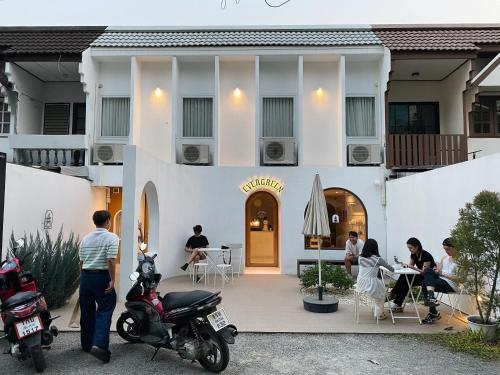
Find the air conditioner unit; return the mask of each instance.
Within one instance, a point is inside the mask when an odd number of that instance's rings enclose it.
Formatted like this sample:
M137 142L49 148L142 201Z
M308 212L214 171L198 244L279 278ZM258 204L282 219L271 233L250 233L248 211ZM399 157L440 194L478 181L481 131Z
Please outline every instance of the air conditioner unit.
M123 144L94 144L93 153L93 161L96 163L112 164L123 163Z
M182 144L182 164L197 164L206 165L210 163L209 145L204 145Z
M348 147L348 163L352 165L372 165L381 163L381 158L380 145L376 144L349 144Z
M296 165L295 146L294 139L286 138L281 139L277 138L275 139L267 139L263 140L263 165Z

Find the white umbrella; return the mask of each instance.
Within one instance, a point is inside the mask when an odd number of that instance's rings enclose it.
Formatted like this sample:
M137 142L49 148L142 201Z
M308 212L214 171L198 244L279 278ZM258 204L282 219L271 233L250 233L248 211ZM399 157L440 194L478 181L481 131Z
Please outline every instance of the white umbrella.
M319 298L322 299L321 259L320 253L321 243L321 237L330 236L330 229L326 202L319 174L316 174L314 181L310 199L306 211L304 224L302 234L310 236L316 236L318 239L318 256L319 278L319 285L318 289L319 293Z

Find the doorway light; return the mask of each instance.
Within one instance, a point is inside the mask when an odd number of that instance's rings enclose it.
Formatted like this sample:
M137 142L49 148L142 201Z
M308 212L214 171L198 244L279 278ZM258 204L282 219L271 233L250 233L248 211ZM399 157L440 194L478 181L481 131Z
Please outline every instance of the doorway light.
M162 90L158 87L156 87L156 89L154 91L156 97L160 97L162 93Z
M241 91L238 86L233 92L233 95L237 98L239 98L241 95Z

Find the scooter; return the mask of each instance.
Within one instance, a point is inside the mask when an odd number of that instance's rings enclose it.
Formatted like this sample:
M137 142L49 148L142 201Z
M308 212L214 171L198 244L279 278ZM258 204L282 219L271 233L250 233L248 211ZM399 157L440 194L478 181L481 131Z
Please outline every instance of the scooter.
M214 293L198 290L190 292L174 292L168 293L161 297L156 288L161 279L161 274L157 273L154 260L158 254L145 253L146 244L141 244L140 250L142 254L137 270L130 275L130 279L134 284L126 297L125 307L127 311L121 314L116 326L118 334L125 340L134 343L142 342L150 345L156 349L151 360L154 359L160 348L164 348L177 351L181 358L193 361L198 361L204 368L213 373L220 373L227 367L229 360L229 349L228 344L234 344L238 332L235 326L231 325L223 308L217 309L222 299L220 292Z
M36 282L30 272L22 271L22 265L29 253L21 260L16 254L17 250L24 246L24 240L20 239L15 242L13 250L14 258L2 262L0 266L0 290L1 316L4 323L4 334L0 339L7 339L9 343L9 349L3 354L8 354L21 360L31 357L37 372L43 372L47 366L42 348L47 348L53 342L53 338L58 335L57 327L51 325L52 321L59 317L52 318L43 295L37 291Z

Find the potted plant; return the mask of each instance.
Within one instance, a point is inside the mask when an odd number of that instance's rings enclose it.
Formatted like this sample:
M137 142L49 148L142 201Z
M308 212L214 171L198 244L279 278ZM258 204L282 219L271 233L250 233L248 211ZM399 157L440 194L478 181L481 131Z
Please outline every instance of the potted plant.
M500 265L500 193L487 191L483 191L475 196L472 203L468 203L459 212L459 219L452 231L453 242L457 252L456 261L458 265L458 276L462 281L467 292L473 296L477 310L478 315L472 315L468 317L469 327L474 331L482 331L486 339L495 340L499 322L497 314L500 307L499 281Z

